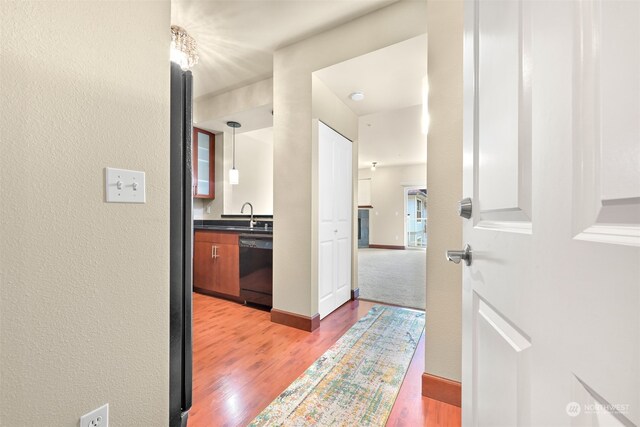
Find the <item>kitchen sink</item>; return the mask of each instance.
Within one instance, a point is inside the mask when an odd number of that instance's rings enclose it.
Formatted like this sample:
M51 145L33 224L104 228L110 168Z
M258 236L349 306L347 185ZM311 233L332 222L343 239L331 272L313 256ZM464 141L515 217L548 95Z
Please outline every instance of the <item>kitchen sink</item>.
M233 225L235 226L217 225L205 225L196 227L198 229L203 229L223 231L234 231L246 233L271 233L273 229L271 228L266 229L263 227L257 227L251 228L248 226L239 226Z

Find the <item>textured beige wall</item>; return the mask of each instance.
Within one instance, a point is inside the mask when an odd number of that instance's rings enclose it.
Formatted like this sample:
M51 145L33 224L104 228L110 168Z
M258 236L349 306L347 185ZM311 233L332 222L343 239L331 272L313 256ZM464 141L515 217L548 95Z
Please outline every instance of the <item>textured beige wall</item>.
M462 247L462 223L456 212L457 203L462 197L462 134L463 100L462 81L463 2L458 0L428 2L428 74L430 91L428 101L431 120L428 138L427 153L428 214L427 225L428 230L426 308L427 315L426 330L426 356L425 369L427 373L459 381L461 377L461 267L446 261L444 254L447 249L458 249Z
M328 88L324 82L314 75L312 75L312 118L318 119L339 133L352 141L357 141L358 135L358 118L354 112L335 94Z
M388 166L377 167L375 173L369 168L359 169L359 179L371 178L371 203L373 207L369 214L369 244L403 246L405 242L404 230L405 226L405 210L404 189L408 186L426 186L426 164L420 165L409 165L386 167Z
M199 125L208 130L218 130L208 128L206 124L209 120L217 119L273 103L273 79L269 78L264 80L222 93L200 96L194 103L194 122L196 127ZM194 199L194 219L220 219L222 214L231 211L231 207L225 199L225 194L232 193L232 187L226 178L225 171L231 168L231 133L226 131L216 134L215 161L215 199Z
M357 222L357 186L358 116L316 76L312 74L312 117L322 122L352 141L352 190L353 200L352 239L352 250L351 259L352 263L351 280L352 289L357 288L357 230L355 226ZM312 160L313 180L312 189L312 228L311 241L312 249L311 285L312 313L318 312L318 240L318 221L317 214L319 210L317 203L319 199L318 180L318 134L317 121L314 119L312 137Z
M288 226L276 226L274 234L274 308L308 316L313 315L311 290L312 232L311 222L312 190L311 174L312 160L312 128L311 124L312 72L357 56L370 52L424 33L426 26L426 0L405 0L391 5L328 31L276 51L274 58L274 222Z
M236 134L236 166L239 171L240 177L238 185L229 185L229 189L225 193L225 214L234 214L241 215L241 210L244 203L251 202L255 215L273 215L273 142L272 127L244 133ZM224 170L227 177L232 163L232 156L230 156L228 169ZM245 215L251 211L245 209ZM227 151L233 151L230 147Z
M4 1L0 3L2 39L0 66L0 218L0 426L77 426L81 415L109 402L111 426L166 426L168 418L169 262L169 50L170 2L92 2ZM147 204L104 204L104 168L108 166L146 171Z

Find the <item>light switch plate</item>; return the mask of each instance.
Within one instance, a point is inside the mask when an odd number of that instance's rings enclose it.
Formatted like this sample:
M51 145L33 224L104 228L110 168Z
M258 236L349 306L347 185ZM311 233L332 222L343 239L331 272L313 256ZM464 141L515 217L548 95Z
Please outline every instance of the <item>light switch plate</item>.
M111 168L105 168L105 198L107 203L146 203L145 178L145 172Z

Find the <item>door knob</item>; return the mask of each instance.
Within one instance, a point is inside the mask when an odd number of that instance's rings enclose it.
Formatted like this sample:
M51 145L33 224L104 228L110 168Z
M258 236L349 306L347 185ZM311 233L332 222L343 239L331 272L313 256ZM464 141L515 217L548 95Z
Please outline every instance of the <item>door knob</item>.
M465 198L459 201L458 211L458 215L462 217L467 219L471 218L472 214L472 202L471 198Z
M463 250L447 250L446 255L447 260L455 263L459 264L461 260L464 260L467 266L471 265L472 261L472 253L471 248L467 243Z

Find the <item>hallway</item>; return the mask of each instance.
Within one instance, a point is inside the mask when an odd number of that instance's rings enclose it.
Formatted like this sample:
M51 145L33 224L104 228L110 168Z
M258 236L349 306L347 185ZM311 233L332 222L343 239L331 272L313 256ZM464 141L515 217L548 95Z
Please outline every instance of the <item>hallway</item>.
M319 329L311 333L272 323L268 312L196 293L194 297L194 372L193 405L189 418L189 427L208 426L235 426L246 425L332 345L360 318L365 315L374 304L366 301L350 301L323 320ZM429 399L421 395L421 377L424 367L424 333L418 346L387 423L390 426L460 426L460 408Z

